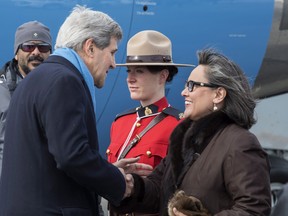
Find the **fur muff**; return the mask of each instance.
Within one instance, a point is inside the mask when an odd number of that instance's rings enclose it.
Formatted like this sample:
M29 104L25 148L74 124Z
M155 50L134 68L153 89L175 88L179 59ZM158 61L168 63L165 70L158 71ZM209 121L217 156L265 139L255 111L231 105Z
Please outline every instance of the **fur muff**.
M187 196L183 190L178 190L180 191L176 191L172 198L169 200L168 207L168 212L169 216L175 216L174 211L173 213L173 208L175 208L180 212L188 216L211 216L211 214L209 214L208 210L204 208L200 200L192 196Z

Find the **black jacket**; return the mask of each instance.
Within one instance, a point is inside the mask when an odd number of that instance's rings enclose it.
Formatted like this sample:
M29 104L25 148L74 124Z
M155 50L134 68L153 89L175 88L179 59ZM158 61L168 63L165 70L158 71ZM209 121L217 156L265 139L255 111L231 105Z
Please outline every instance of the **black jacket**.
M0 73L0 176L1 178L2 161L3 157L4 139L5 126L6 118L12 94L21 80L23 79L18 70L17 66L17 62L14 58L13 60L9 61L1 68Z

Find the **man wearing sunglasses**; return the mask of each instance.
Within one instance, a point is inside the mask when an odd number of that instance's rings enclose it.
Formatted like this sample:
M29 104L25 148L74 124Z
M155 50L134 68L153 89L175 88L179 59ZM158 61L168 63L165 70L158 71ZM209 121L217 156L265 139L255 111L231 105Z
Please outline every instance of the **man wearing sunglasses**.
M0 71L0 175L1 177L2 161L4 141L4 136L6 117L11 97L14 91L21 80L31 71L36 67L42 63L51 53L52 49L52 40L49 28L37 21L32 21L25 23L18 27L15 34L14 51L14 58L10 61L5 64Z

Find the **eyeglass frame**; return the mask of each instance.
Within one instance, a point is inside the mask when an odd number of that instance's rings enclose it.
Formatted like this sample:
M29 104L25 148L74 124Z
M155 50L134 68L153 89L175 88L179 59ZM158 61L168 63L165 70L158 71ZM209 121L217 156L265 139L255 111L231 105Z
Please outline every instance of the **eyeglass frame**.
M216 88L220 86L218 86L213 84L201 82L197 82L192 80L189 80L185 82L185 88L187 87L189 92L193 92L195 85L198 86L213 88ZM191 87L190 85L189 87L189 83L192 83Z
M39 51L39 52L43 53L47 53L49 51L51 52L52 48L50 44L46 43L32 43L27 42L20 44L18 49L20 49L24 52L33 52L36 48L37 47ZM32 50L30 50L30 51L24 48L23 50L23 46L26 46L24 45L28 46L32 46ZM41 46L44 47L49 47L49 50L46 51L46 52L42 50Z

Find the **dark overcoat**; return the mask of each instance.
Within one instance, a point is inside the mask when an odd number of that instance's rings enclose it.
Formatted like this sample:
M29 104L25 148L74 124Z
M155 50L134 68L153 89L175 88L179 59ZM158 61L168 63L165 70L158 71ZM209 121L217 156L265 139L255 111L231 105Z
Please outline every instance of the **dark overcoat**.
M155 212L159 210L161 216L168 216L167 205L169 200L175 191L179 189L184 190L186 194L198 198L213 216L249 216L247 215L268 216L270 213L271 205L270 188L269 163L267 155L260 145L256 137L246 129L238 126L231 121L226 115L219 112L206 117L196 122L186 119L176 127L171 136L168 156L157 166L155 171L143 181L142 179L135 175L135 192L133 197L125 200L117 211L124 212L137 210L139 212Z
M125 190L125 181L120 171L114 166L101 157L98 150L98 143L95 116L91 96L87 86L80 72L65 58L57 56L51 56L40 65L23 80L15 91L11 101L7 119L2 176L0 187L0 216L18 215L37 216L54 215L93 216L98 215L97 194L116 204L123 198Z

